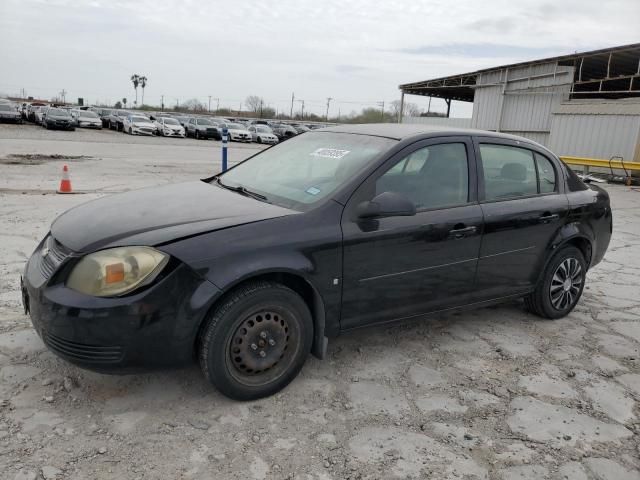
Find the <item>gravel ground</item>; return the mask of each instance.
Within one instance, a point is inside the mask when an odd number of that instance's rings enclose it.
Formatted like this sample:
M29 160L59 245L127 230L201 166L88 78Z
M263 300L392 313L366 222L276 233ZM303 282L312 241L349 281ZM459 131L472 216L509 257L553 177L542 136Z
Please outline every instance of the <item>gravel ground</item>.
M0 250L0 478L5 479L168 479L378 479L399 478L537 480L625 480L640 479L640 276L640 192L626 187L608 185L614 209L614 234L606 259L589 273L586 290L576 310L564 320L545 321L526 313L519 302L474 311L437 316L427 320L359 331L330 341L327 360L309 359L298 379L277 396L245 404L225 399L204 381L197 367L135 376L105 376L78 369L48 353L21 311L18 280L26 259L57 213L108 192L208 176L219 167L219 142L133 137L111 132L50 132L30 126L0 126ZM63 162L69 163L74 187L87 193L63 197L53 194ZM232 144L231 157L235 162L257 151L257 146ZM21 154L36 155L31 163L5 161ZM67 159L53 156L85 155L91 158Z

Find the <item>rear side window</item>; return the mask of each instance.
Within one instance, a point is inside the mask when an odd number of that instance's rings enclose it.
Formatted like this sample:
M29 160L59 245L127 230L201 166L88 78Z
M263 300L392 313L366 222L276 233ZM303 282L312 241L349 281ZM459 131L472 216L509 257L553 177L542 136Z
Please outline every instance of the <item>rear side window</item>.
M549 159L535 152L535 158L539 179L539 193L551 193L556 191L556 186L557 182L556 177L556 173L552 163Z
M480 150L484 174L485 200L497 200L538 194L537 180L533 152L529 150L510 146L486 144L480 144Z

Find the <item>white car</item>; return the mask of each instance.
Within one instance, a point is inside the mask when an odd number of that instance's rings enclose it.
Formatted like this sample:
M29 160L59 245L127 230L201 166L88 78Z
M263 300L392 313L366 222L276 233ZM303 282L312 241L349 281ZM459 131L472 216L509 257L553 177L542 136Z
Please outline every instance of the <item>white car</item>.
M252 142L252 136L245 126L237 123L227 123L225 124L220 124L219 127L222 128L227 128L228 132L228 137L229 141L233 141L246 142L248 143Z
M279 142L278 138L268 126L264 125L251 125L248 129L252 136L252 141L259 143L272 144L276 144Z
M87 110L71 110L70 113L75 122L76 126L83 128L89 128L102 129L102 122L99 116L95 112Z
M146 135L154 135L156 131L156 127L154 123L148 118L143 115L126 115L123 120L123 132L128 133L131 135L139 134Z
M154 121L157 131L158 135L165 136L178 136L184 138L185 136L185 129L176 119L168 117L159 117Z

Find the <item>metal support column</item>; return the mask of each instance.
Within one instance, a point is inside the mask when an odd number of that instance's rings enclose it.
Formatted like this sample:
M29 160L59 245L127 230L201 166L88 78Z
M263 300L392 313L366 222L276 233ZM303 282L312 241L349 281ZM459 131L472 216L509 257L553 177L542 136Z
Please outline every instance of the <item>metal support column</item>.
M404 110L404 91L401 91L400 108L399 106L398 118L397 122L400 123L402 123Z

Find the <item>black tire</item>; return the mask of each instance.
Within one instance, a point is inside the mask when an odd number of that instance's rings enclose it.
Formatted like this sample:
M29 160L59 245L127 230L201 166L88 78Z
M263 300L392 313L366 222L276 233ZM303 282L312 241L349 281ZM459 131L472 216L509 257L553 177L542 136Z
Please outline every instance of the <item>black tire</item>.
M260 144L262 143L261 137L257 137L257 143Z
M197 130L195 130L195 139L198 140L200 139L199 131Z
M133 135L132 129L133 128L129 127L129 132L128 130L129 135Z
M525 298L525 305L529 311L543 318L552 319L562 318L571 312L577 304L583 292L587 269L587 265L584 256L580 250L573 246L566 246L557 251L548 263L534 291Z
M214 311L201 333L198 352L199 362L205 377L224 395L237 400L253 400L269 396L281 390L295 378L304 364L311 348L313 336L313 323L309 309L301 297L284 285L270 282L257 282L245 285L232 292Z

